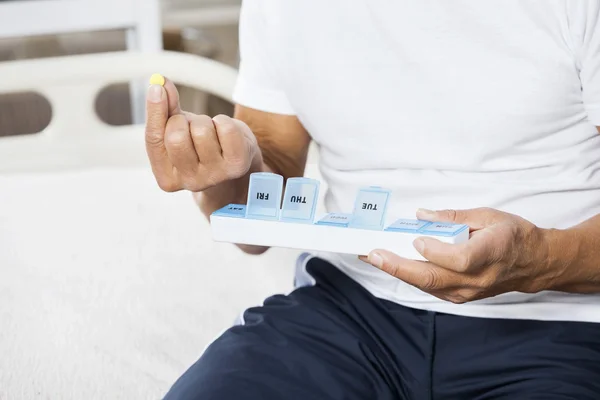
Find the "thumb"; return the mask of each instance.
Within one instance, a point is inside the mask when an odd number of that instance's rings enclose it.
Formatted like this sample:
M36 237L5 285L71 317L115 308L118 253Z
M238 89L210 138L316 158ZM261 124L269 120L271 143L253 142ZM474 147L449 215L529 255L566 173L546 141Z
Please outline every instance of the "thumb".
M173 115L182 114L178 91L173 82L159 74L154 74L150 79L150 86L148 89L146 101L146 130L147 140L152 143L161 144L164 138L164 133L168 119Z
M147 97L147 103L148 111L159 111L159 104L161 109L166 107L167 117L168 118L174 115L182 114L182 110L180 104L180 100L179 93L174 83L167 78L159 74L153 74L150 79L150 86ZM153 106L154 103L158 106ZM162 110L163 113L166 110Z
M145 135L146 149L153 168L156 172L162 175L169 176L173 168L169 160L164 141L166 127L169 116L169 104L166 91L163 86L165 82L162 76L156 74L152 76L146 97L146 118Z
M150 82L151 84L147 90L146 101L146 137L147 141L153 144L158 144L162 143L167 122L169 115L167 92L163 86L164 80L157 81L157 76L153 75ZM158 78L162 78L159 74Z

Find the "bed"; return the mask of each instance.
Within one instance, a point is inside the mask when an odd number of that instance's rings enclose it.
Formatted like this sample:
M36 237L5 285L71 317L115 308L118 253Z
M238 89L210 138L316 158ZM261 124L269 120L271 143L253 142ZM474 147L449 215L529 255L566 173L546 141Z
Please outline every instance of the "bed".
M232 245L211 242L209 226L187 192L163 193L156 185L145 156L142 125L113 127L102 124L92 111L95 94L106 84L148 76L158 71L181 83L229 99L237 71L218 63L192 55L163 52L156 54L112 53L0 63L0 75L13 77L0 87L0 92L36 91L48 98L53 107L53 122L40 134L0 139L0 399L88 400L103 399L160 399L176 378L198 357L214 337L231 325L245 308L260 304L266 296L292 290L295 250L272 249L263 256L247 256ZM318 178L314 148L309 163L309 173Z

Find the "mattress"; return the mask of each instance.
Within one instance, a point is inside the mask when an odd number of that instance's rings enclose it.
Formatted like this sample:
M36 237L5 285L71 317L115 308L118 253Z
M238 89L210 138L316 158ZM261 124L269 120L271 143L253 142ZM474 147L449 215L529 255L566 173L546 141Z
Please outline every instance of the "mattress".
M0 175L0 399L90 400L101 399L160 399L179 375L200 356L203 350L218 334L231 325L245 308L260 304L266 296L292 290L294 261L299 252L272 249L262 256L247 256L231 244L211 242L208 224L188 192L166 193L160 191L147 167L126 169L102 169L72 172Z

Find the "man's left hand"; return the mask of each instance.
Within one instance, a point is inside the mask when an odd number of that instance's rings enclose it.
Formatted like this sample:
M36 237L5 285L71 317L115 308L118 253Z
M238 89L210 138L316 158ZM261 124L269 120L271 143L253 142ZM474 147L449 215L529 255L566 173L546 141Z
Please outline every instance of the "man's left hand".
M422 261L406 259L385 250L373 250L368 257L360 256L362 260L414 286L439 298L456 303L462 303L485 298L512 291L535 293L549 288L561 271L552 271L550 267L548 245L544 231L528 221L515 215L488 208L467 210L446 210L440 211L418 210L417 219L438 222L448 222L468 225L471 229L469 241L459 244L450 244L428 237L419 238L414 241L414 246L427 261Z

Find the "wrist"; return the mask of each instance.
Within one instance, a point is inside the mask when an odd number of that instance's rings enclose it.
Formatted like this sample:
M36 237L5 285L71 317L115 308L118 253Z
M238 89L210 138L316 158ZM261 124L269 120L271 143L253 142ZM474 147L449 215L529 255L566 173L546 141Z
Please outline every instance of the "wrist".
M250 174L257 172L267 172L269 171L263 161L261 152L259 148L253 153L251 162L247 172L241 177L225 181L215 186L206 189L201 192L194 193L194 197L204 215L208 218L216 210L229 204L246 204Z
M543 242L542 247L545 248L546 257L542 264L550 279L545 289L562 291L575 286L586 283L587 279L585 275L585 271L578 266L578 262L581 258L583 243L583 237L579 231L571 229L542 229L541 234Z
M272 172L264 163L260 149L256 146L257 150L253 154L251 163L248 172L243 176L239 178L227 181L203 191L194 193L194 197L202 212L208 219L214 211L231 203L242 204L246 204L250 174L257 172ZM240 244L235 245L245 253L255 255L260 255L267 251L269 247Z

